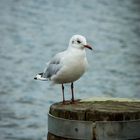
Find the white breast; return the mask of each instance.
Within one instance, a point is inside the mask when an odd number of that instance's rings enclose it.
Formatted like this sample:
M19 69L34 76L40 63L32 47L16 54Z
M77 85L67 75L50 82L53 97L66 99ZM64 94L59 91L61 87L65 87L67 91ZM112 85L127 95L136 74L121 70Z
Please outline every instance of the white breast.
M56 75L52 77L52 81L54 81L56 83L68 83L73 82L77 80L83 75L87 68L88 63L86 57L85 50L81 50L77 51L73 50L75 51L70 51L67 53L66 54L63 58L62 63L63 67L60 70Z

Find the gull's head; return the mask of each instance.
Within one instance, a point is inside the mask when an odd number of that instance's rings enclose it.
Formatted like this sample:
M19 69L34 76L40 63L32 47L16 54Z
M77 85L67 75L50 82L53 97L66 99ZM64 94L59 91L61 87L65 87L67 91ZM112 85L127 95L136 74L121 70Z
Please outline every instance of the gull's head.
M88 49L92 50L92 47L88 45L85 37L81 35L73 35L71 39L70 38L69 47L71 47L83 50L84 48L88 48Z

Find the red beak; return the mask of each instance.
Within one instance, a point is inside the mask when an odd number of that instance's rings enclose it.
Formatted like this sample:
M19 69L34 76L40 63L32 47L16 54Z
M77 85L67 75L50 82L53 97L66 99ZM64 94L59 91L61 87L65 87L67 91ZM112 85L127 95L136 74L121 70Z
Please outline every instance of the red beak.
M89 48L87 49L93 50L91 46L87 45L84 45L84 47Z

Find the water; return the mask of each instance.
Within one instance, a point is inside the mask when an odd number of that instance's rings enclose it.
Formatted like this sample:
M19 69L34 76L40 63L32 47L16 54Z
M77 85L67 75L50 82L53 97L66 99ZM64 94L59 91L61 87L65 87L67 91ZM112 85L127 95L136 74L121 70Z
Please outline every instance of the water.
M39 81L34 81L33 78L35 74L43 70L46 62L56 53L63 50L67 47L70 37L74 34L81 34L87 37L88 42L94 47L94 54L87 50L88 59L90 63L90 67L88 71L80 80L75 83L76 98L85 98L95 96L103 96L135 98L140 98L140 40L140 0L118 0L114 1L110 0L82 0L76 1L54 0L50 1L44 0L30 0L26 1L20 0L1 0L0 5L0 86L0 140L39 140L46 139L47 133L47 115L49 107L52 103L57 102L62 100L61 90L58 85L53 87L48 83ZM70 90L68 84L66 87L66 98L70 100Z

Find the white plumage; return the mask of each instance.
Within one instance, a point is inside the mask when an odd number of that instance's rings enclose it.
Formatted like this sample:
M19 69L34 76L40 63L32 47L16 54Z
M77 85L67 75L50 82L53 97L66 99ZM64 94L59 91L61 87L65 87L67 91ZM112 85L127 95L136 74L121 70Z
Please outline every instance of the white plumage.
M41 80L49 80L57 84L62 84L63 98L63 103L65 102L64 95L64 88L63 84L66 83L71 83L72 95L72 102L74 102L73 87L73 82L77 80L83 75L87 68L88 64L86 56L85 48L88 48L92 50L92 48L88 45L87 44L85 37L84 37L80 35L75 35L70 39L68 48L64 51L57 54L47 63L47 66L43 73L38 73L34 79Z

